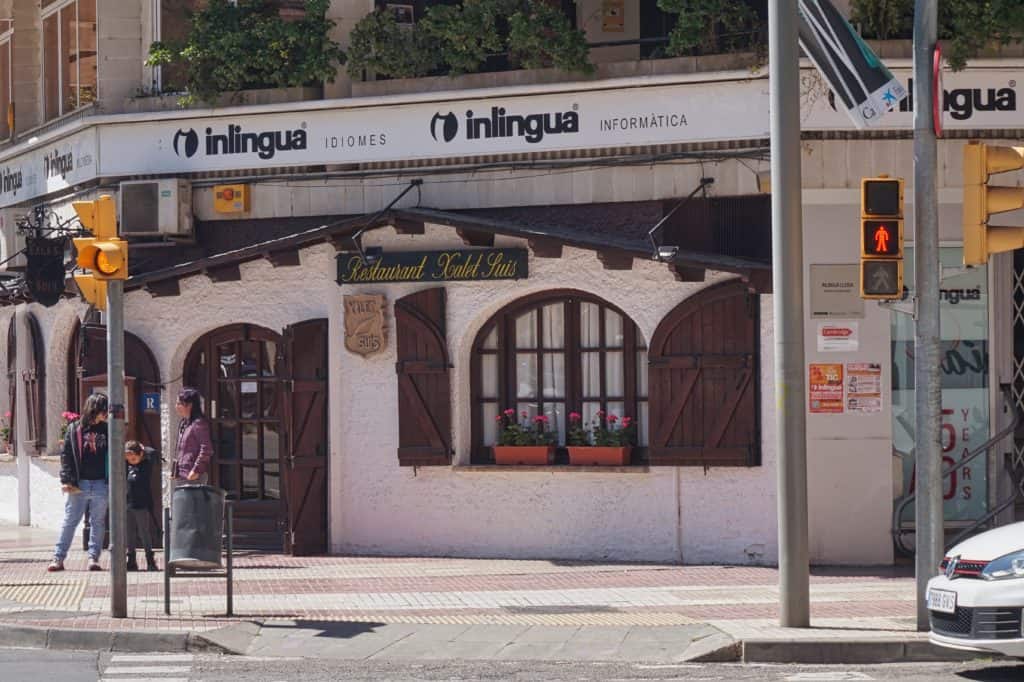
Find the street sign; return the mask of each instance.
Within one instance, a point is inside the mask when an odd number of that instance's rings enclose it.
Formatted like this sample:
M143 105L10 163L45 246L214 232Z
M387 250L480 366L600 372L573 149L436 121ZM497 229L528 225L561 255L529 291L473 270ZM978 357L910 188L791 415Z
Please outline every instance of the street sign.
M889 71L851 26L828 0L799 0L799 23L798 30L800 46L822 75L844 107L854 124L861 129L878 124L885 113L895 108L908 94L906 89Z
M66 242L64 238L51 239L30 237L26 239L26 285L34 300L47 307L55 305L60 299L65 289L65 276L64 261Z

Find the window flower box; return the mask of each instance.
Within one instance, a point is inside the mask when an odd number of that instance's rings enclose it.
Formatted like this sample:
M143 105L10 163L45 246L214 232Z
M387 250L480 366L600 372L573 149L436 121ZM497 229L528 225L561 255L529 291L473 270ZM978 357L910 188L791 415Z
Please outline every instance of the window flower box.
M570 465L585 466L593 465L600 466L625 466L630 464L632 446L569 446L568 449Z
M555 446L547 445L523 446L506 445L508 446L495 445L493 449L495 463L499 465L549 465L553 460Z

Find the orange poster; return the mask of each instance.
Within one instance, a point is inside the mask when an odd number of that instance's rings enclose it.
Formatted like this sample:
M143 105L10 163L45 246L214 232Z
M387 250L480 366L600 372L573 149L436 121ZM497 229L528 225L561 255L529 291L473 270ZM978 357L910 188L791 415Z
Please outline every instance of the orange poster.
M843 365L838 363L829 363L825 364L809 364L809 372L808 387L810 412L816 414L843 414L844 407Z

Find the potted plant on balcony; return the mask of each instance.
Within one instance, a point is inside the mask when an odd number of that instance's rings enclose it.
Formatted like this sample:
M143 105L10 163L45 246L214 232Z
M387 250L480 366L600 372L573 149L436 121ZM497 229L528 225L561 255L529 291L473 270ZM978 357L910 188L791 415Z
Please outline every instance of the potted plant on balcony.
M507 409L495 418L501 425L497 444L493 446L495 463L501 465L547 465L552 461L557 438L557 432L549 428L549 417L540 414L531 419L526 411L521 412L517 421L515 409Z
M621 466L629 464L633 444L635 440L636 427L632 418L627 416L620 420L616 415L597 410L589 428L585 426L581 415L575 411L569 414L569 429L567 433L567 442L570 464L579 465Z

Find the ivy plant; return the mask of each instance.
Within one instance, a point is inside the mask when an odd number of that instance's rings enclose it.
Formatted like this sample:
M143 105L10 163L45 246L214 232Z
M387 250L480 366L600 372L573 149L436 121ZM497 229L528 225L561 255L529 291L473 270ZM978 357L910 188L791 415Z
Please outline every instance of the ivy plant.
M349 73L358 79L366 69L382 76L396 78L421 76L440 71L452 76L483 71L489 57L506 53L512 63L523 68L554 67L573 71L588 72L593 70L585 37L559 9L542 0L464 0L459 4L430 6L420 21L412 26L398 25L386 11L378 10L364 17L354 28L349 53Z
M765 25L760 16L752 6L743 0L657 0L658 7L666 13L678 15L676 24L670 33L666 53L672 56L734 52L754 48L758 51Z
M346 56L339 45L328 37L335 23L325 17L331 0L305 0L305 16L295 21L285 21L280 18L276 4L267 0L209 0L205 7L192 14L190 33L183 44L155 42L151 45L147 65L154 66L178 63L184 65L187 94L182 98L184 103L195 101L213 102L222 92L259 88L281 88L310 85L335 79L337 65L344 63Z
M988 45L995 44L1005 45L1024 41L1024 3L1019 0L942 0L939 4L939 36L947 46L945 56L954 71L964 68L969 58ZM851 20L866 39L912 38L914 0L851 0Z

